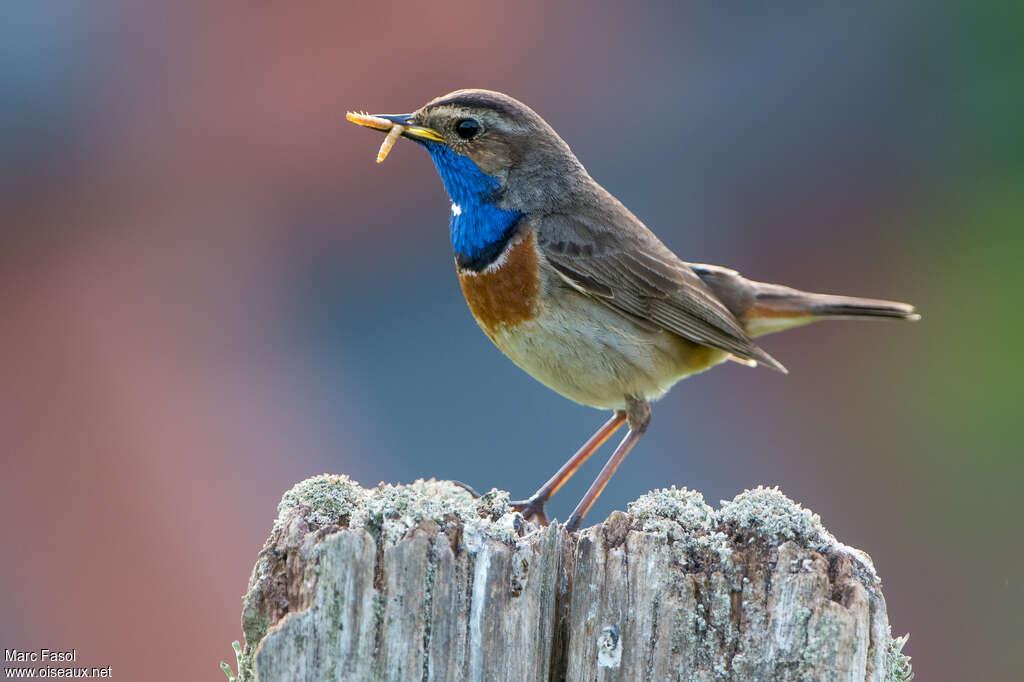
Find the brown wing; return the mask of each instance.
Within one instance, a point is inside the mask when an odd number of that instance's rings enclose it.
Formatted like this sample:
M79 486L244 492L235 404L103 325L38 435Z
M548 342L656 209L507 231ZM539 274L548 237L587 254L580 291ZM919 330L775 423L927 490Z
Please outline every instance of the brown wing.
M753 342L727 307L714 296L697 274L666 247L624 207L607 194L613 203L584 209L570 215L550 214L533 220L540 250L550 265L575 288L597 299L629 318L670 331L692 341L726 351L744 360L752 360L783 372L785 368Z

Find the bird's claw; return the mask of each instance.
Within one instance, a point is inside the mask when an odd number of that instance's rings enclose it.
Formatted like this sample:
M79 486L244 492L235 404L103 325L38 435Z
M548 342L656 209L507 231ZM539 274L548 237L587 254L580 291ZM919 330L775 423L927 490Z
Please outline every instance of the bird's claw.
M544 502L536 498L529 498L531 499L510 502L510 507L521 514L526 520L545 526L549 524L544 508ZM451 480L453 484L465 490L475 499L479 499L482 496L471 486L458 480Z
M469 493L474 499L479 499L481 496L473 487L467 484L460 481L455 480L451 480L451 483L463 489Z
M534 498L528 500L516 501L510 502L510 507L521 514L525 518L529 521L537 523L545 527L549 524L544 508L544 502Z

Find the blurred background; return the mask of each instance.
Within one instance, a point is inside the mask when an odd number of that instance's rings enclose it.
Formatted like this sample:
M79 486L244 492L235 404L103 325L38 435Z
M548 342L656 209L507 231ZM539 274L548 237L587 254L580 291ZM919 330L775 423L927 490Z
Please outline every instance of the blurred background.
M921 680L1019 680L1022 585L1021 297L1024 247L1023 4L998 12L988 3L670 3L636 6L590 3L433 3L420 11L395 3L48 2L6 3L0 23L0 544L0 643L7 648L77 647L80 665L112 665L116 680L217 680L239 633L240 598L283 491L312 473L345 472L366 485L436 476L528 496L606 417L551 393L512 365L479 333L460 296L447 238L448 202L426 153L401 141L383 166L373 164L380 136L344 122L346 109L403 113L457 87L503 90L529 103L563 135L590 171L685 259L734 266L750 277L817 290L912 301L925 316L919 324L830 322L763 340L766 348L790 368L789 377L730 364L682 383L655 408L652 427L589 515L595 523L650 488L677 484L701 490L711 504L758 484L774 484L816 512L839 538L870 553L883 579L894 633L912 633L907 649ZM553 500L548 512L564 519L608 455L604 450Z

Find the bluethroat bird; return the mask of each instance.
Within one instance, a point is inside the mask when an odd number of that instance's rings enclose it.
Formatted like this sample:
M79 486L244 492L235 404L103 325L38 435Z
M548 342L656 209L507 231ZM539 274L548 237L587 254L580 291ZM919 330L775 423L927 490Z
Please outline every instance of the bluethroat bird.
M592 178L560 136L532 109L508 95L488 90L465 89L437 98L411 114L391 115L347 114L350 121L388 133L377 160L381 162L399 136L421 144L431 156L451 201L450 236L458 278L467 304L482 330L505 355L541 383L577 403L614 411L610 419L530 498L513 505L527 517L546 523L544 504L597 448L627 422L629 430L567 521L567 530L575 531L620 464L646 430L651 418L651 405L681 379L729 360L786 372L783 366L751 339L825 318L918 318L911 305L890 301L811 293L780 285L752 281L725 267L684 262L668 249L636 216Z

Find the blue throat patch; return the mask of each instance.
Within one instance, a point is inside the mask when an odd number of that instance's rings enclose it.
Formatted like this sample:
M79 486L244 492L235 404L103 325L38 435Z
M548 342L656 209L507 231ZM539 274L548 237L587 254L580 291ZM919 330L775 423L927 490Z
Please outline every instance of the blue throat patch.
M424 143L441 177L448 195L454 205L450 222L450 238L459 267L480 271L496 260L515 231L516 224L523 213L498 208L493 202L495 193L499 186L497 179L484 173L469 157L457 154L443 144L428 142Z

